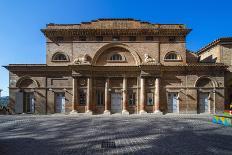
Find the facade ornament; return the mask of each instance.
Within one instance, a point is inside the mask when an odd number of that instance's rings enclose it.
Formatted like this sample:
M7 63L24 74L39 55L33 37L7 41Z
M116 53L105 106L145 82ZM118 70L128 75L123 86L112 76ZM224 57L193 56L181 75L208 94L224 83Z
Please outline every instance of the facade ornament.
M90 64L90 60L89 59L90 57L86 54L82 56L80 56L74 60L74 64Z
M146 53L144 55L144 61L147 63L155 63L155 59L151 57Z

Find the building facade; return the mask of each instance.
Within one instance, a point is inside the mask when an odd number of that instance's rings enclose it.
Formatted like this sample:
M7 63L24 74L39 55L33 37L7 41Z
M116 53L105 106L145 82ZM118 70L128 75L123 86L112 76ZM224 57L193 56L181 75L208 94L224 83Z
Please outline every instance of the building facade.
M229 67L225 73L225 109L230 109L231 106L232 108L232 38L230 37L226 37L228 38L220 38L210 43L198 51L197 53L199 56L200 62L211 63L223 63Z
M131 114L156 113L219 113L224 110L225 94L225 74L227 74L227 66L221 62L205 62L200 60L198 54L202 55L202 52L194 53L186 49L186 37L191 30L182 24L154 24L132 19L100 19L89 22L85 22L78 24L48 24L45 29L41 30L46 38L46 64L11 64L5 67L10 71L9 88L10 100L9 106L12 112L17 113L37 113L41 114L60 113L114 114L114 113Z

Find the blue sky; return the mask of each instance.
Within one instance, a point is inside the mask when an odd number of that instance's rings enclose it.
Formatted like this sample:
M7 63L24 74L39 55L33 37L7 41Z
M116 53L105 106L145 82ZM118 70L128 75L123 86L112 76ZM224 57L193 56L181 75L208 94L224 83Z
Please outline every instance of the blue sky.
M196 51L208 43L220 37L232 36L232 1L228 0L222 0L218 1L214 0L146 0L139 1L135 0L40 0L36 1L28 0L0 0L0 51L1 55L0 60L0 66L4 65L22 63L41 63L45 63L46 50L45 47L45 39L39 29L44 28L47 23L79 23L83 21L88 21L99 18L133 18L154 23L182 23L193 29L187 38L187 48L191 50ZM4 89L2 95L8 95L8 71L4 68L0 67L0 89Z

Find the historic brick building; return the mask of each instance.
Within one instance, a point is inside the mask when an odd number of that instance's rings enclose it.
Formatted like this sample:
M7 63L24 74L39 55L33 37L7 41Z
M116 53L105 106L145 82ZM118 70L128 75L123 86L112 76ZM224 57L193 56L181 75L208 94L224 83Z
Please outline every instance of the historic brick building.
M131 19L100 19L90 22L84 22L80 24L48 24L46 28L41 30L44 34L46 38L46 64L12 64L5 66L10 72L10 82L9 89L11 110L16 113L38 113L42 114L57 113L76 113L101 114L120 113L124 114L145 113L189 113L215 113L222 112L224 108L224 78L227 68L221 61L217 61L203 62L204 49L196 54L191 52L186 49L186 37L191 30L182 24L153 24Z
M211 63L223 63L228 66L228 70L225 73L225 96L225 103L226 109L229 109L229 104L231 104L232 106L232 38L230 37L226 38L220 38L212 42L201 49L196 53L199 55L200 62Z

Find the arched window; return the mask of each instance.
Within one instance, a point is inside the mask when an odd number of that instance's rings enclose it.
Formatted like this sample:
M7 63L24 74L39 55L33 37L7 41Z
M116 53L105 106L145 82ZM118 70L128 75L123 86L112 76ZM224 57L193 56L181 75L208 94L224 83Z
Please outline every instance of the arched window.
M173 59L171 60L175 59L173 60L177 59L177 55L174 53L170 53L172 54L168 54L166 57L166 59Z
M110 58L110 60L115 61L122 61L122 56L119 54L113 54Z
M166 60L181 60L182 59L181 56L174 52L170 52L166 54L165 59Z
M55 53L53 56L52 61L69 61L67 55L66 55L63 53Z

